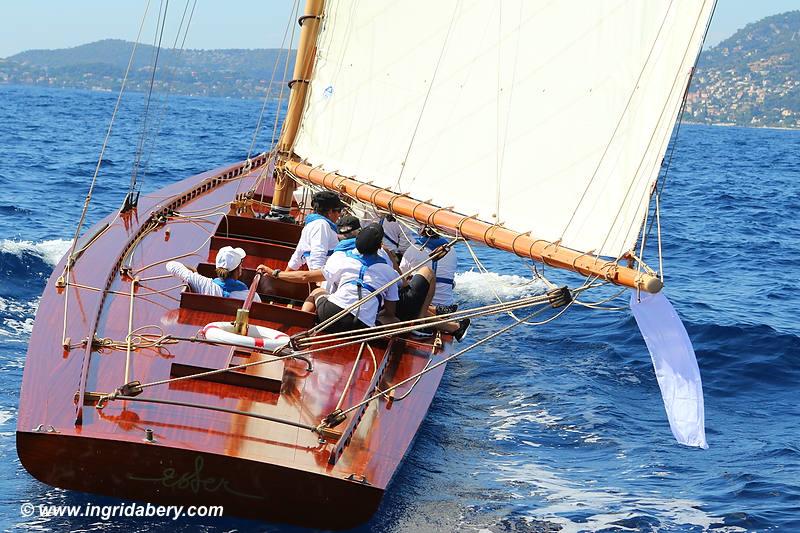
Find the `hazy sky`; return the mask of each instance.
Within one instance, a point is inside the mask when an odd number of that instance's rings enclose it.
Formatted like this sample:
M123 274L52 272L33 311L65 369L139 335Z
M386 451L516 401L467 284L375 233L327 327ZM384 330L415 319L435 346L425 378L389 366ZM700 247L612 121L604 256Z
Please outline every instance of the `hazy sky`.
M40 48L61 48L75 46L106 38L134 40L148 0L4 0L0 5L0 57L7 57L25 50ZM198 0L191 30L186 44L187 48L265 48L280 47L293 1L283 0ZM719 0L706 45L716 44L748 23L770 15L800 8L800 0ZM177 28L175 22L179 19L186 2L182 0L172 0L167 28ZM160 0L150 0L150 14L159 9ZM143 42L149 42L153 34L152 27L146 27ZM175 38L174 34L164 37L165 46L171 47Z

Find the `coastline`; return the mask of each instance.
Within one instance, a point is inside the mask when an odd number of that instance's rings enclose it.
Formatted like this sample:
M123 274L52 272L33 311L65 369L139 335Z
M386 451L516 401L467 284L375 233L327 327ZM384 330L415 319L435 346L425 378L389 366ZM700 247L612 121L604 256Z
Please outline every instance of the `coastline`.
M722 127L731 127L747 129L768 129L777 130L800 131L800 127L772 126L767 125L763 126L743 125L732 123L712 123L698 122L686 120L681 120L682 124L687 125L699 126Z

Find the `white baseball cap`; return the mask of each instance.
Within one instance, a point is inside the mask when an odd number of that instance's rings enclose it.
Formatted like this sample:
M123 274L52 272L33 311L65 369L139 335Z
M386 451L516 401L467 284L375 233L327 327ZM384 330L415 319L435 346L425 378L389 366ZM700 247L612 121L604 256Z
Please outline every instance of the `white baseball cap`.
M234 248L230 246L225 246L218 251L215 262L217 268L224 268L230 271L234 270L239 266L246 255L245 251L241 248Z

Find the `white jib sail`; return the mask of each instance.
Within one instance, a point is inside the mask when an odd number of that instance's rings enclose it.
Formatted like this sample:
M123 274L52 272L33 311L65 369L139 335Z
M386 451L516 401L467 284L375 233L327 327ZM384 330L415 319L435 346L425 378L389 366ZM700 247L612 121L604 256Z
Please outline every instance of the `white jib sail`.
M678 443L708 449L705 436L704 403L701 378L694 350L685 328L677 313L663 292L655 294L633 291L631 295L630 306L650 353L659 386L672 432Z
M446 207L516 230L578 250L616 257L633 248L713 5L713 0L585 0L581 1L525 0L327 0L313 77L295 152L311 164Z

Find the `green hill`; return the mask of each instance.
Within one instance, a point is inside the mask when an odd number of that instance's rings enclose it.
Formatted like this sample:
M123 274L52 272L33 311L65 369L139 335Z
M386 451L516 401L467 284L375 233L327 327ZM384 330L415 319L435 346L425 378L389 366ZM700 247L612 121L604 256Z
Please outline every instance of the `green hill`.
M718 45L702 53L690 90L684 119L704 123L725 123L750 126L800 127L800 11L792 11L766 18L748 25Z
M275 69L275 81L284 82L287 53L278 49L183 50L161 49L156 74L156 85L159 90L169 89L178 94L215 96L261 97ZM135 43L119 40L104 40L67 49L26 51L0 61L0 82L83 88L98 90L117 90L122 80ZM137 45L128 84L130 90L146 90L152 74L151 66L155 50L151 45ZM288 54L289 73L294 62L294 51Z
M800 11L791 11L749 24L726 40L702 53L688 96L684 120L712 124L734 124L746 126L772 126L800 128ZM156 90L168 90L176 94L261 98L275 68L275 80L283 83L284 72L290 72L294 61L294 51L288 57L290 69L286 70L287 54L277 49L238 50L182 50L161 49L156 77ZM119 89L134 43L120 40L104 40L72 48L56 50L31 50L0 60L0 83L30 84L114 91ZM130 90L146 91L149 85L154 47L147 45L138 45L128 85Z

